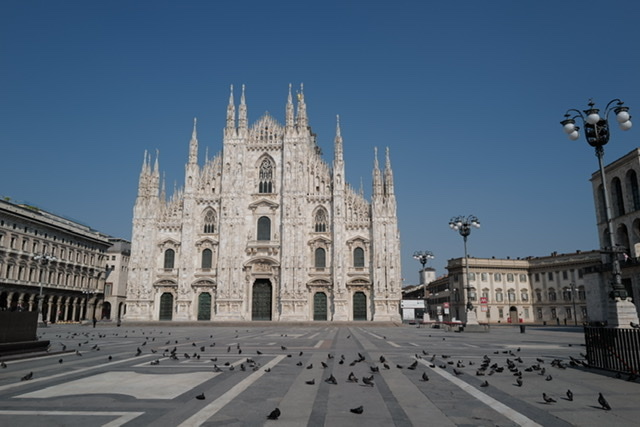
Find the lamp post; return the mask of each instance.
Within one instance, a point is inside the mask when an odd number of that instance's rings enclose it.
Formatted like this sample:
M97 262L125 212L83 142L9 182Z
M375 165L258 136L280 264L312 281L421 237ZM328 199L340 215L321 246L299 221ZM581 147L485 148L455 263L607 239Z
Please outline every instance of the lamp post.
M604 166L604 147L609 141L609 127L608 116L613 111L616 115L616 120L623 131L629 130L632 126L630 119L629 110L620 99L614 99L606 105L603 117L599 115L600 110L596 108L592 99L588 104L589 109L583 110L571 109L567 110L561 123L570 140L578 140L580 128L576 124L577 119L581 120L584 127L585 139L590 146L594 147L598 161L603 192L605 220L607 227L608 247L605 247L603 252L610 255L612 267L612 278L611 285L612 289L608 295L611 301L608 314L608 325L612 327L630 327L630 322L638 323L638 316L635 307L630 301L621 278L621 269L618 256L624 249L616 245L613 223L611 216L610 202Z
M571 291L572 301L574 317L574 325L577 326L577 315L575 298L575 294L576 290L575 283L572 282L570 285Z
M425 279L424 270L427 263L429 259L434 259L435 257L431 251L417 251L413 253L413 258L419 261L422 266L420 278L420 281L423 287L424 308L423 321L430 321L429 317L427 300L427 284ZM425 316L427 317L425 320Z
M45 327L47 326L42 308L43 308L43 288L45 276L45 272L41 271L42 276L39 281L39 294L37 307L38 313L38 317L40 320L40 326ZM41 254L33 256L33 260L39 263L43 268L51 262L57 261L57 258L53 256Z
M467 324L478 325L477 316L472 303L469 298L470 285L469 274L469 264L467 252L467 239L471 232L471 227L480 228L480 223L478 218L473 215L466 216L468 217L461 216L455 217L450 220L449 225L452 230L457 231L463 238L464 246L465 274L466 286L463 286L464 290L464 301L466 301L466 310Z

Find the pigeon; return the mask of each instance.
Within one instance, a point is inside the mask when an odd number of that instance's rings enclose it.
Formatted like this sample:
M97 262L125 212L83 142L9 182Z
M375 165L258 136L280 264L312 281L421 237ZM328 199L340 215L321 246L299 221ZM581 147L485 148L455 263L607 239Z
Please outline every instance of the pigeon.
M571 390L569 390L571 389L567 390L566 394L567 398L567 400L572 401L573 401L573 394Z
M112 356L110 354L108 357L109 362L110 361L112 360Z
M81 352L78 350L77 349L75 354L78 356L82 356Z
M453 368L453 370L454 374L458 376L459 375L463 374L463 372L459 371L455 368Z
M329 378L325 379L325 382L336 385L337 383L337 381L333 375L331 374Z
M296 363L297 366L301 366L304 364L300 361Z
M313 368L313 364L309 364L306 368L307 369L312 369Z
M422 381L429 381L429 378L426 372L423 372L422 377L421 376Z
M410 365L408 367L409 370L415 370L417 367L418 362L417 360L415 361Z
M58 363L62 364L63 363L63 359L61 359L63 358L59 359Z
M0 367L4 369L7 368L7 364L4 362L0 362Z
M517 378L516 380L517 386L522 387L523 383L522 379L521 378Z
M308 385L314 385L315 383L315 379L312 379L305 382Z
M544 379L547 381L551 381L553 379L551 375L549 375Z
M599 393L598 402L602 407L602 409L607 410L607 411L612 409L611 408L607 401L602 394L603 393Z
M260 355L263 353L259 350L256 350L256 352L259 356Z
M383 367L388 370L389 368L390 370L390 367L387 363L383 363Z
M33 372L29 372L29 373L22 377L21 380L22 381L26 381L31 380L33 376Z
M196 399L200 400L204 400L205 398L205 397L204 393L202 393L198 395L197 394Z
M370 370L375 373L379 372L379 367L375 366L371 365L373 366L370 366Z
M327 368L328 366L326 363L321 361L321 364L323 368Z
M273 420L277 420L281 414L281 411L278 409L280 408L275 408L267 417L267 419Z
M488 387L489 385L488 381L485 380L483 383L481 383L480 387Z
M300 351L299 356L302 356L303 355L303 351Z
M358 382L358 378L355 376L353 372L351 372L348 377L347 381L350 382Z
M386 360L384 356L382 354L379 359L380 363L385 363Z
M630 326L635 329L640 329L640 324L634 323L635 322L630 322Z
M354 408L350 409L350 412L357 414L362 414L363 412L363 407L361 404L361 406Z
M556 403L556 400L546 395L546 393L543 393L543 398L546 403Z
M373 376L369 377L363 377L362 380L365 385L373 387L374 386L373 377Z

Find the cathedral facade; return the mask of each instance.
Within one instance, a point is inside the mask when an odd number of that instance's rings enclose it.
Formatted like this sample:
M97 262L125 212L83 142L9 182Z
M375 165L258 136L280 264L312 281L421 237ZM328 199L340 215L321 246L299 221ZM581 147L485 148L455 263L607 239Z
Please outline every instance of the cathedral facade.
M400 321L401 279L400 245L392 171L387 148L384 168L380 168L375 150L371 202L345 182L345 168L339 120L336 129L333 165L324 161L308 120L302 87L294 105L290 86L285 109L285 125L280 123L267 113L250 126L243 87L237 113L232 87L228 106L221 153L199 165L196 123L190 140L184 187L168 197L161 182L158 162L145 153L134 210L131 254L124 321L176 320L235 321L265 320L278 321Z

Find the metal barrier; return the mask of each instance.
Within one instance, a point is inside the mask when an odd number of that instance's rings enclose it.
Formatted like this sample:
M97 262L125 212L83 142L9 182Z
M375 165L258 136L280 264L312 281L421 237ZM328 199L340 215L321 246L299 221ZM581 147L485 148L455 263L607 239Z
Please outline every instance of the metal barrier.
M587 353L587 359L590 366L612 371L625 372L637 374L640 370L640 330L636 329L625 329L585 326L584 330Z

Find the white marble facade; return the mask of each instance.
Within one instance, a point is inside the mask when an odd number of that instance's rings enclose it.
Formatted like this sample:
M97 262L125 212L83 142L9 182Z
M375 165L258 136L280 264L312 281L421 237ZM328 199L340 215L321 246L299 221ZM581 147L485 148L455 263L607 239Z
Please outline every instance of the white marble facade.
M249 124L243 86L237 113L232 87L228 106L222 152L200 165L198 159L198 143L195 124L189 148L184 187L167 198L157 162L145 154L134 211L131 258L127 292L127 308L124 320L225 321L267 320L276 321L353 321L400 321L401 277L400 248L392 170L387 148L384 168L380 168L374 150L372 201L368 202L360 191L356 191L344 181L343 143L338 121L332 166L324 161L308 121L302 86L298 94L295 108L290 87L285 108L285 125L280 124L266 112L254 125Z

